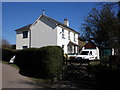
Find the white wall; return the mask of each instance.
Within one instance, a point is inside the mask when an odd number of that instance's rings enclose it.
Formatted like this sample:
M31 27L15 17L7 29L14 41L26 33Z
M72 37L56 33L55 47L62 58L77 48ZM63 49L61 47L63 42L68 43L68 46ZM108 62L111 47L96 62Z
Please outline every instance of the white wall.
M32 26L30 29L31 29L31 49L32 47L39 48L45 46L55 46L57 45L62 47L63 44L64 46L64 53L68 53L67 48L67 46L70 41L78 45L78 33L75 32L71 30L64 28L64 33L65 39L62 38L62 29L63 27L55 25L57 24L53 22L54 21L49 20L44 17L43 17L41 18L33 25ZM28 31L28 38L23 39L23 35L22 31L17 31L16 38L16 48L18 49L22 49L22 46L28 46L29 48L29 42L30 44L29 39L30 38L29 35L30 35ZM70 40L68 40L68 33L70 30ZM75 34L76 41L74 41L74 32ZM74 46L73 48L73 53L74 51ZM77 51L77 48L76 49Z
M31 47L34 47L39 48L45 46L52 46L57 45L57 33L56 26L53 22L52 24L51 21L50 21L43 17L44 18L40 18L42 19L38 20L36 24L31 27Z
M23 38L23 31L26 31L24 30L19 30L21 31L16 31L16 49L23 49L22 46L28 46L29 48L29 30L28 33L28 38Z
M70 41L78 45L78 34L76 33L75 37L76 39L76 43L74 40L74 32L72 31L70 31L70 36L70 40L68 40L68 33L69 31L66 29L64 29L64 34L65 38L62 38L62 28L58 26L57 29L57 45L62 47L63 44L64 46L64 53L68 53L67 48L67 46ZM73 49L74 50L74 46ZM73 51L73 52L74 52L75 51Z

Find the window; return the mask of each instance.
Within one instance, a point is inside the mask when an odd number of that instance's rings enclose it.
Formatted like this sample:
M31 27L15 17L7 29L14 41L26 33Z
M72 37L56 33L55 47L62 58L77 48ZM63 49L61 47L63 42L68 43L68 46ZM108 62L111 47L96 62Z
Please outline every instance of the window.
M26 46L22 46L24 50L25 49L29 47Z
M89 53L89 51L83 51L79 54L82 55L88 55Z
M67 46L68 52L68 53L72 53L72 46L70 45Z
M62 45L62 49L64 50L64 45Z
M64 29L62 29L62 38L65 38L64 33Z
M68 31L68 40L70 40L70 31Z
M92 55L92 51L90 51L90 55Z
M23 31L23 38L28 38L28 31Z
M76 53L76 46L74 44L74 53Z
M64 52L64 45L62 45L62 48Z
M76 41L75 37L75 33L74 36L74 41Z

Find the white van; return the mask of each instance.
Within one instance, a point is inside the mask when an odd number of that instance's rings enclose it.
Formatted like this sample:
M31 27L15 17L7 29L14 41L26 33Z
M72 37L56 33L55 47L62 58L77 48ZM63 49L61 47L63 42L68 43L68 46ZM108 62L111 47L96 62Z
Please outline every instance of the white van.
M81 59L94 60L99 60L100 59L99 56L99 50L95 49L84 49L83 51L82 49L78 55L77 54L75 58L77 59Z

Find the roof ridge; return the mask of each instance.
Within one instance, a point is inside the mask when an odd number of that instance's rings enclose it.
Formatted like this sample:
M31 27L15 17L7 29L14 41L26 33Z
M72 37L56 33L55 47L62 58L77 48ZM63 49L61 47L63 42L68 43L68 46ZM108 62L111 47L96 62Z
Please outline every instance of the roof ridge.
M76 31L70 27L69 27L63 23L60 22L48 16L44 15L41 15L50 19L63 26L69 29L72 29L70 30L77 32L75 33L80 33Z
M42 17L44 17L48 18L57 23L57 24L69 29L79 34L79 32L78 32L70 27L69 27L63 23L60 22L50 17L45 15L41 15L38 19L35 20L37 20ZM16 31L26 28L24 29L29 29L36 21L34 23L24 26L23 27L16 30L14 31Z

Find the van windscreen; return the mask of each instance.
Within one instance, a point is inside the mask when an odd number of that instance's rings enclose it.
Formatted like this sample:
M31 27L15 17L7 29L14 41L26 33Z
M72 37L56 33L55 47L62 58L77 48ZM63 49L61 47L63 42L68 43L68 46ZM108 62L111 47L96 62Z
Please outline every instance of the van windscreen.
M82 55L88 55L89 51L83 51L79 54Z

